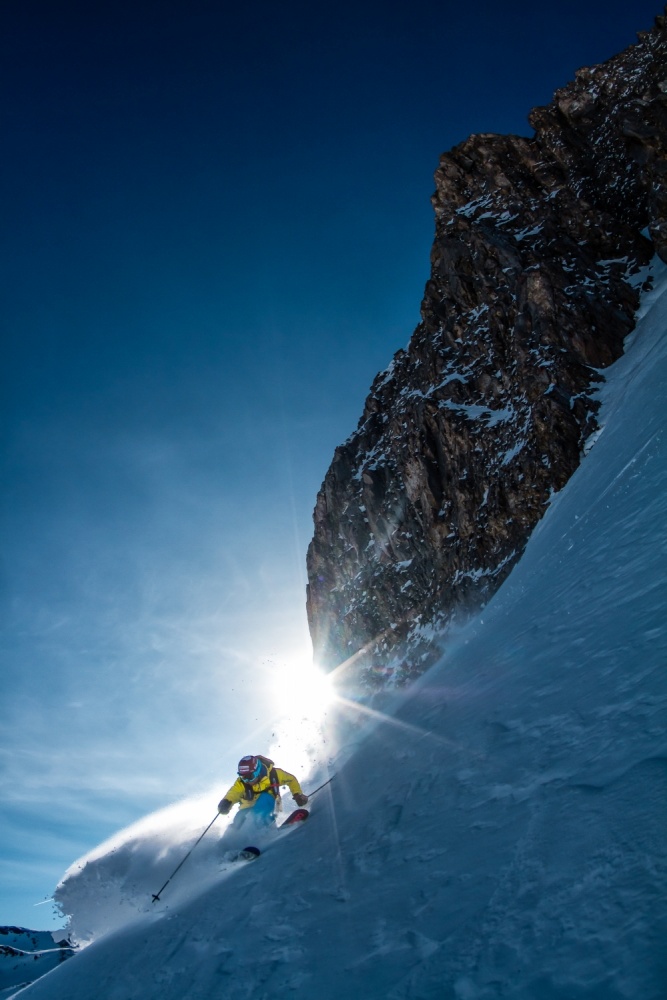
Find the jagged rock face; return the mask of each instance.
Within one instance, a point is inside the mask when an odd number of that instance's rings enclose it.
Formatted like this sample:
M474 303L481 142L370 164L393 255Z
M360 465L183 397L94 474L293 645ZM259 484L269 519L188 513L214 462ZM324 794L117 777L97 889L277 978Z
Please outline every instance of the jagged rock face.
M317 660L330 668L349 660L354 678L373 684L388 676L401 682L422 671L437 653L430 635L459 611L485 601L511 570L553 492L561 489L578 465L586 439L595 428L595 389L603 369L619 357L637 306L642 269L656 249L667 262L667 34L665 18L658 18L652 31L640 34L638 44L599 67L578 71L575 81L556 93L553 103L530 113L535 137L476 135L442 157L435 178L436 230L420 322L409 344L374 381L356 432L336 452L319 494L314 514L315 533L308 552L308 614Z

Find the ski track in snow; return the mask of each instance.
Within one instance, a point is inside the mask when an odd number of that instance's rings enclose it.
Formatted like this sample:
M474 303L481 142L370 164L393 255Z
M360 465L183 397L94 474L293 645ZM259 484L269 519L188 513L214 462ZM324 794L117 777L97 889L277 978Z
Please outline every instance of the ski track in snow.
M268 843L259 861L218 869L219 832L203 843L153 908L149 898L195 839L195 819L184 833L146 828L67 879L60 894L72 910L74 932L97 939L80 954L18 994L24 1000L251 1000L270 1000L304 991L315 1000L354 997L412 1000L662 1000L667 994L667 927L665 835L667 828L666 554L667 462L664 427L667 366L667 283L662 267L658 289L644 300L644 317L624 356L608 373L600 419L604 429L566 488L555 497L518 565L485 611L449 639L443 660L405 693L384 698L392 717L369 728L360 747L341 767L335 780L314 799L310 821Z

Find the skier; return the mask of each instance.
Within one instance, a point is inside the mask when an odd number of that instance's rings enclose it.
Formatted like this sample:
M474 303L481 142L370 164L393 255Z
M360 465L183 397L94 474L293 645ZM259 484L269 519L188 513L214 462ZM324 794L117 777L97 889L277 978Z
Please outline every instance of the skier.
M305 806L309 797L303 793L300 784L295 776L275 766L272 760L261 755L250 755L242 757L238 765L238 777L218 805L218 811L223 815L228 814L234 804L238 803L240 807L232 825L237 830L250 817L260 825L270 825L274 820L276 810L280 808L280 787L286 785L290 790L297 806Z

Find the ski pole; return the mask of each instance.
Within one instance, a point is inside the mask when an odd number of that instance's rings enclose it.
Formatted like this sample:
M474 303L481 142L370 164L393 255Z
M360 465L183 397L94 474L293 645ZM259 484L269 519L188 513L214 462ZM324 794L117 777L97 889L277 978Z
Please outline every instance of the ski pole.
M337 774L335 774L312 792L308 793L308 797L312 799L312 796L318 792L332 781L333 781Z
M195 843L183 858L179 864L156 894L152 894L152 901L154 902L158 901L162 892L182 866L195 848L200 842L216 820L217 820L219 813L216 813L213 819L206 828Z

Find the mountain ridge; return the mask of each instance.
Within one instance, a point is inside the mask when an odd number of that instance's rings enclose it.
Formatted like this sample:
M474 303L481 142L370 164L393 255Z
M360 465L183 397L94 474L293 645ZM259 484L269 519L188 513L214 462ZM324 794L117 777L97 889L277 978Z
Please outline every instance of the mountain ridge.
M308 551L307 610L316 659L327 668L345 669L348 686L370 688L413 679L439 655L434 633L488 599L512 569L551 498L571 477L596 426L596 390L604 370L622 354L624 339L632 329L645 267L654 251L667 257L667 33L665 17L658 17L653 30L640 33L638 43L599 66L579 70L574 81L556 92L553 103L530 112L534 138L477 134L441 157L433 200L436 230L420 322L409 343L374 380L356 431L336 451L316 501L313 538Z

